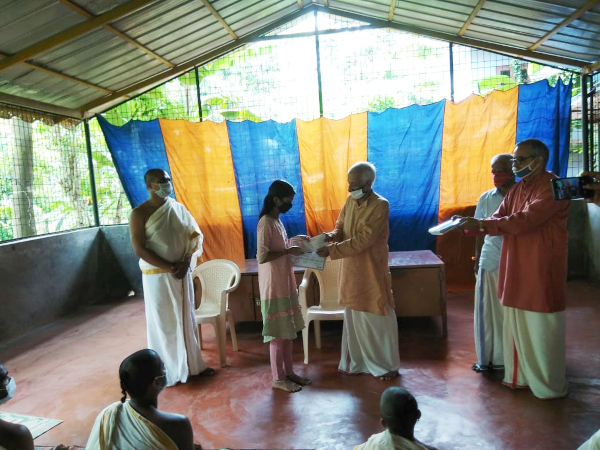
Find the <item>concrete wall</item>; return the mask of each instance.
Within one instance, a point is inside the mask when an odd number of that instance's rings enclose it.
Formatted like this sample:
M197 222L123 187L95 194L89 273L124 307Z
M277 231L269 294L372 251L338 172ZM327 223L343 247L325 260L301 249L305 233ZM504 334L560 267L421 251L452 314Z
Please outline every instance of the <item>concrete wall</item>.
M36 237L0 245L0 340L18 336L51 322L81 306L99 301L104 297L101 286L97 281L99 268L99 237L98 229L92 228L48 236Z
M100 228L104 238L105 248L105 253L108 257L112 255L113 260L113 264L118 266L118 270L125 278L128 284L129 288L137 294L142 294L142 281L140 268L138 263L139 259L134 252L130 242L129 231L128 225L114 225Z
M0 245L0 341L17 337L54 321L84 306L116 298L121 299L126 297L131 286L108 241L97 227L75 231L25 239ZM116 254L126 251L122 249Z

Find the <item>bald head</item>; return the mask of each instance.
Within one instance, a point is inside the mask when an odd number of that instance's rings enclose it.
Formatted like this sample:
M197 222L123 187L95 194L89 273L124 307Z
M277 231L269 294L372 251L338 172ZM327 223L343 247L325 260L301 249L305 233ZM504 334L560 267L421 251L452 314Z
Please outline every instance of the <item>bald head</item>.
M380 411L381 417L388 429L394 434L405 436L408 434L412 435L415 423L419 419L421 414L418 408L417 402L413 395L404 388L397 386L393 386L386 389L383 393L380 400Z
M171 179L163 169L155 168L147 171L144 176L144 180L147 185L150 183L159 183L164 181L168 181Z
M512 165L511 160L514 155L507 153L503 153L494 156L491 161L492 173L512 173Z

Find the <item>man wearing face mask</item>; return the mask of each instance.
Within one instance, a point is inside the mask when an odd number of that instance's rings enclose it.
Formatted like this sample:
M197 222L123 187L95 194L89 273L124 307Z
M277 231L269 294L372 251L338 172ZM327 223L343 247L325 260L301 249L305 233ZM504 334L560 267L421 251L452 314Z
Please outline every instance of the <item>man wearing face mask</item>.
M544 143L536 139L528 139L517 143L512 160L514 174L523 180L509 190L497 211L488 219L469 218L463 226L465 230L504 236L499 264L498 293L505 308L503 334L503 347L505 371L504 384L512 388L529 388L536 397L545 399L565 397L568 393L568 384L565 371L565 325L567 258L567 222L569 201L557 201L553 199L550 181L557 176L545 170L550 152Z
M499 262L502 243L502 236L489 236L477 235L475 258L475 271L477 278L475 290L474 313L474 333L476 352L478 360L471 368L477 372L504 368L502 345L502 332L504 311L500 300L497 295ZM493 157L491 161L491 169L494 188L482 194L479 199L474 216L477 220L489 217L497 210L509 189L515 184L515 176L512 170L511 163L512 155L505 153Z
M212 375L216 371L206 366L200 353L197 331L194 314L194 292L190 268L195 267L197 258L201 255L203 237L194 218L184 206L168 196L172 193L171 179L163 169L151 169L145 174L144 179L150 196L149 200L133 209L130 218L130 237L134 251L140 258L139 263L142 273L147 329L148 348L155 350L164 362L167 374L167 385L172 386L180 382L186 382L191 375Z
M34 442L31 433L27 427L21 424L16 424L0 419L0 450L34 450ZM0 406L13 399L16 389L16 383L14 378L10 377L4 366L0 362ZM58 445L51 450L69 450L72 448L64 445Z
M342 259L339 294L339 304L345 307L341 357L338 370L344 373L369 373L383 381L397 377L400 364L398 341L398 329L391 286L391 276L388 265L389 209L388 201L374 192L372 186L375 180L375 167L367 162L358 162L349 169L347 178L349 195L338 217L335 228L331 233L326 233L326 240L330 244L316 252L321 256Z
M24 425L11 423L0 419L0 450L22 449L23 450L33 450L34 446L32 436L30 432ZM16 384L14 378L8 376L8 372L2 364L0 364L0 405L5 404L13 398L16 390Z

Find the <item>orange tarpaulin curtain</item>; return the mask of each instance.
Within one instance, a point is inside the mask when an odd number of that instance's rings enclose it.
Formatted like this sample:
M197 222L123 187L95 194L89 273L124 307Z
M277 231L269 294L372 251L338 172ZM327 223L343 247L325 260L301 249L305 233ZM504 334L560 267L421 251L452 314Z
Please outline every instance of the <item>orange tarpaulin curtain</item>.
M218 123L209 122L193 123L183 120L169 120L159 119L176 195L178 201L185 205L197 221L204 236L204 260L217 259L226 259L236 261L244 260L244 252L241 215L226 122Z
M308 122L296 119L296 127L297 131L305 207L307 233L311 236L330 231L334 228L339 213L348 195L347 186L347 171L355 162L367 160L367 112L353 115L341 120L335 120L322 118Z
M473 215L475 206L480 195L493 187L490 166L491 157L501 153L512 153L515 145L518 101L518 87L507 91L494 91L484 98L474 95L459 103L446 102L443 129L440 192L439 221L443 221L454 215ZM473 284L473 263L471 258L474 254L475 238L465 238L460 232L453 232L437 238L437 252L447 265L447 278L465 287Z

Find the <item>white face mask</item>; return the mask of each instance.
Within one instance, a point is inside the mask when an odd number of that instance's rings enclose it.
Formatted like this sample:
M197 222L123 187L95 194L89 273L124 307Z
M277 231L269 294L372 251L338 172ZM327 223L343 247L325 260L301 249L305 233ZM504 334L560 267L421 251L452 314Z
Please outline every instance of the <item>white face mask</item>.
M16 383L12 377L11 377L9 382L6 386L7 396L3 398L0 399L0 404L4 404L11 400L14 396L14 394L16 390Z
M159 189L155 191L158 196L162 198L165 198L172 194L172 186L170 181L159 183L158 182L159 188Z
M350 195L355 199L357 200L361 198L365 195L362 188L356 190L350 191Z

